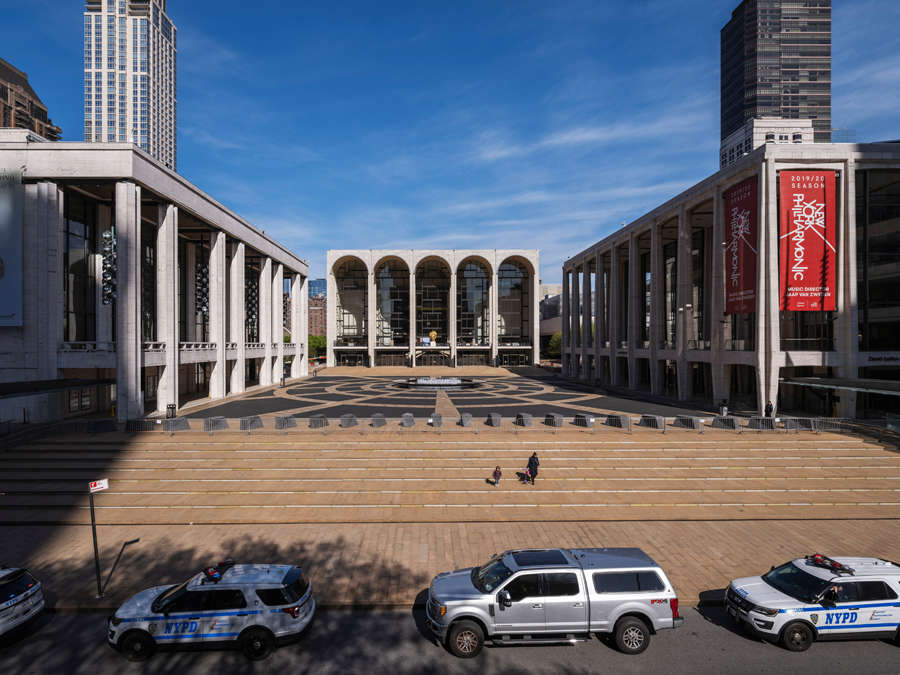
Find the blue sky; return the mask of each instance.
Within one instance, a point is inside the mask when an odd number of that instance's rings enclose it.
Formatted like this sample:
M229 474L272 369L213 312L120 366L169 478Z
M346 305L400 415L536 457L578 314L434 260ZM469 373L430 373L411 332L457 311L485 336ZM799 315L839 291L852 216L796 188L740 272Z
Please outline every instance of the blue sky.
M178 27L179 173L310 261L312 276L324 276L324 251L330 248L539 248L544 282L560 282L560 262L716 170L719 139L719 32L739 0L513 1L288 3L283 0L168 0L168 13ZM835 127L855 129L858 141L900 138L900 4L895 0L834 0L833 71L833 119ZM82 140L82 0L0 0L0 55L25 71L67 140Z

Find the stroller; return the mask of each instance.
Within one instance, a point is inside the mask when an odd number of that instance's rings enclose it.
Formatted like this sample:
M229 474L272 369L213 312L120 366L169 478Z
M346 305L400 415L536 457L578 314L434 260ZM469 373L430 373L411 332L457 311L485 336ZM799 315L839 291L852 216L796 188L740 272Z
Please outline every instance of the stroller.
M523 472L517 472L517 476L522 484L531 484L531 469L527 466Z

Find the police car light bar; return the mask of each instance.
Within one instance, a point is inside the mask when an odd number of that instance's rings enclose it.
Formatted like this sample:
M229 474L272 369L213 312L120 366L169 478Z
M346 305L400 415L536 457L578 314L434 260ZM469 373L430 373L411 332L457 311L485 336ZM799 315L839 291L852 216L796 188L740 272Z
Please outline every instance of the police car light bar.
M844 574L853 575L855 570L819 553L805 556L807 564L824 568L839 575Z
M204 575L204 583L216 583L221 580L222 577L227 570L235 565L233 558L228 558L224 561L220 562L215 566L206 567L202 571Z

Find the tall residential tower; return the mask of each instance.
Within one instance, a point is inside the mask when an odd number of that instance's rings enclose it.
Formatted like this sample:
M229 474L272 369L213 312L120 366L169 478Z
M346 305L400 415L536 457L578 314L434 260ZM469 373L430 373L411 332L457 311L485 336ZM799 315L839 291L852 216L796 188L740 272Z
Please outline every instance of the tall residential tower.
M831 0L744 0L733 12L730 20L721 31L721 137L723 141L752 118L812 119L815 142L831 142Z
M166 0L86 0L84 20L84 139L89 142L132 142L172 169L177 168L176 123L177 104L176 81L177 30L166 14Z

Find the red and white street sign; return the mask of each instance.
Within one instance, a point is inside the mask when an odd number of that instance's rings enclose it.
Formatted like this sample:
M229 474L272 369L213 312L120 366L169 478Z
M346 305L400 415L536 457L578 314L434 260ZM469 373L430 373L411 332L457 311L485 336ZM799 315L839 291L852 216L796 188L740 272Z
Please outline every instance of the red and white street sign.
M94 493L108 489L108 479L101 479L96 481L92 481L89 483L90 493Z

